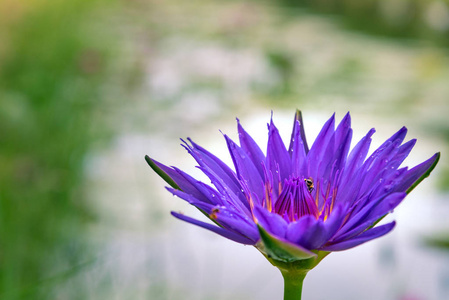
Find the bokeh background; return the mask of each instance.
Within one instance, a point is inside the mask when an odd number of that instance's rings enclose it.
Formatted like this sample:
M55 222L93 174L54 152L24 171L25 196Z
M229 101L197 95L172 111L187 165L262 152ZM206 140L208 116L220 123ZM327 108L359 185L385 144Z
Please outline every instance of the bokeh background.
M188 136L231 164L220 130L236 139L236 116L260 144L266 143L266 125L273 110L274 120L286 140L289 136L295 109L303 111L309 143L313 141L321 125L335 112L338 120L349 110L353 118L354 140L360 139L372 126L377 129L372 146L378 145L405 124L409 129L409 137L419 139L405 165L413 166L441 150L442 158L432 176L421 184L389 218L397 220L397 228L386 237L345 252L329 255L305 280L304 299L449 300L449 162L448 157L449 138L449 0L266 0L262 1L174 0L0 0L0 298L8 300L25 299L259 299L282 299L282 276L252 247L239 245L170 217L170 209L201 218L198 212L164 190L165 183L154 174L144 161L144 154L202 177L178 140Z

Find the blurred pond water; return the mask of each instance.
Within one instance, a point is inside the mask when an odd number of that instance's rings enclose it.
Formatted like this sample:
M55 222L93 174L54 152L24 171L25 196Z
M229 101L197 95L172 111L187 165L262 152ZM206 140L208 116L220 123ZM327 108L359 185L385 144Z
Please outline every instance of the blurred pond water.
M104 11L101 19L87 30L85 40L65 34L64 30L48 38L48 44L58 51L48 52L44 46L40 57L46 63L34 65L36 52L27 44L28 36L24 35L17 61L19 66L33 65L32 72L27 68L16 70L43 80L48 86L37 84L33 86L48 99L48 111L34 113L46 120L55 115L71 130L61 129L60 139L54 139L54 122L48 122L30 149L50 149L44 145L55 145L60 162L70 155L76 166L57 165L59 169L71 170L64 174L77 175L67 190L83 191L60 202L68 204L63 210L52 210L47 226L60 229L64 244L52 236L55 248L80 241L89 250L67 249L69 260L52 262L48 245L36 235L26 245L39 241L38 266L46 274L68 267L71 271L57 280L44 283L54 299L281 299L283 286L281 275L252 247L239 245L171 217L169 213L172 209L205 220L199 212L179 199L172 197L164 188L165 183L146 165L143 156L147 154L164 163L176 166L208 182L180 144L179 138L190 137L228 163L232 163L220 130L236 140L236 116L261 145L267 144L266 127L271 111L285 141L289 138L295 108L303 110L309 144L313 141L323 123L335 112L338 120L349 110L353 116L354 141L358 141L372 126L377 129L371 150L405 124L409 129L408 139L417 138L418 142L404 165L414 166L438 151L442 152L441 161L430 178L422 183L388 219L396 219L397 227L388 236L342 253L332 253L305 280L304 299L443 300L449 296L449 251L430 247L424 243L424 238L449 232L449 162L446 156L449 138L449 51L423 39L380 38L349 31L343 27L340 19L315 14L295 7L258 2L231 1L226 3L202 0L193 2L169 0L164 1L127 1L110 11ZM68 72L63 62L55 72L52 54L72 47L79 39L102 49L111 46L100 69L100 78L84 74L99 63L96 52L87 52L80 64L77 56L72 60L81 66L81 76ZM50 200L34 204L41 209L28 211L33 220L47 220L45 213L39 211L55 207ZM31 32L32 45L40 45L38 36L59 22L42 22L48 26ZM80 137L81 154L68 147L67 138ZM117 42L110 44L98 37L113 28ZM15 92L7 99L19 99L28 81L16 87L11 76ZM58 99L72 99L66 95L84 99L89 109L74 100L74 107ZM0 105L10 116L25 99L13 105ZM13 276L5 276L7 268L2 268L3 292ZM104 143L103 126L111 133L107 148ZM26 214L18 210L10 219L22 220ZM68 215L75 215L73 225L64 225ZM92 24L83 19L74 19L85 26ZM33 221L28 225L31 230L40 223ZM69 42L56 42L64 36ZM70 16L72 10L65 8L64 12Z

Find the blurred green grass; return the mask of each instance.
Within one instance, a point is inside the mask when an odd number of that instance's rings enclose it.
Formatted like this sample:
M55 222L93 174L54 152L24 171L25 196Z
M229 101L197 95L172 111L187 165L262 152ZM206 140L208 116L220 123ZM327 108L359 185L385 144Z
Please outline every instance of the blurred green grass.
M0 1L2 24L2 51L0 57L0 183L0 299L54 299L54 287L40 283L48 278L58 278L90 258L83 235L88 221L93 218L84 197L84 161L87 150L107 137L107 130L97 114L104 103L100 91L105 80L109 57L107 32L102 32L103 38L98 38L93 28L101 1L28 1L18 4L12 1ZM81 289L76 299L85 299Z

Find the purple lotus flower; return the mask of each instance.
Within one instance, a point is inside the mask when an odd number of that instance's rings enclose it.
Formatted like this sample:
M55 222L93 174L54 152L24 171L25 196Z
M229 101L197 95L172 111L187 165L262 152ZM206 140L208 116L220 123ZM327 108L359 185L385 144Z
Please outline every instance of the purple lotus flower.
M146 162L171 185L170 192L200 209L215 225L197 220L176 212L171 212L175 217L210 230L236 242L256 246L271 262L282 270L300 262L300 269L312 269L328 252L345 250L387 234L395 227L395 222L375 226L383 217L394 209L417 184L430 174L439 159L439 153L412 169L400 166L415 144L415 139L403 143L407 130L404 126L385 142L366 159L374 129L372 129L350 150L352 135L349 112L335 129L334 114L324 125L314 143L309 149L305 136L301 113L297 110L289 147L285 146L272 120L268 126L268 143L266 155L238 122L240 146L224 135L234 165L235 171L212 154L189 139L190 144L183 140L183 145L198 163L199 167L211 180L212 186L196 180L176 167L168 167L148 157Z

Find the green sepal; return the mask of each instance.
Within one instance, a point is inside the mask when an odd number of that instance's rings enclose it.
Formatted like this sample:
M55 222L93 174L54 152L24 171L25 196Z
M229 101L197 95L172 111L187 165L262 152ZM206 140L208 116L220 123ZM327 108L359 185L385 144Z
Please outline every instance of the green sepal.
M440 152L436 153L436 158L434 162L421 177L416 180L407 190L406 193L408 194L420 183L426 178L428 177L435 167L439 161L440 157Z
M175 189L180 190L182 190L181 189L175 182L171 177L155 164L153 160L147 155L146 154L145 159L146 161L151 168L165 181L172 187Z
M265 254L268 257L278 261L287 262L292 262L307 259L318 256L316 254L306 249L286 241L281 240L275 237L268 233L265 229L258 225L258 228L261 239L262 245L258 245L259 250Z

